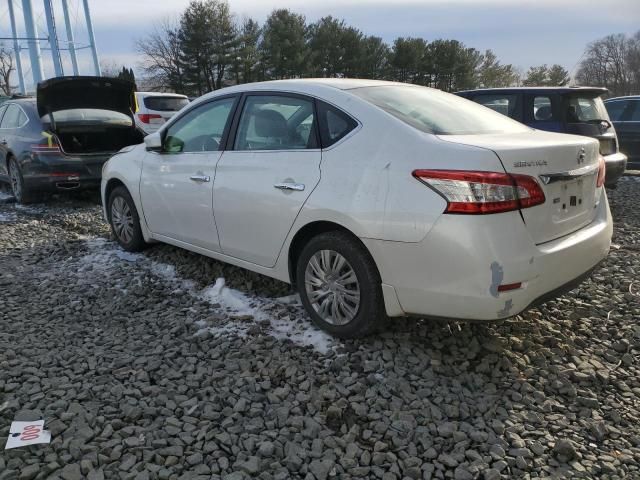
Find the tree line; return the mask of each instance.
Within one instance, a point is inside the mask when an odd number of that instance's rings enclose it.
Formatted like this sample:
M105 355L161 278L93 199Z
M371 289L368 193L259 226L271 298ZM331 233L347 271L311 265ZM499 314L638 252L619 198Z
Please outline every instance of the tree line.
M483 87L500 87L523 84L552 85L569 82L568 72L560 65L532 67L524 76L512 64L503 64L491 50L480 51L456 40L439 39L429 42L422 38L398 37L389 45L380 37L368 35L332 16L327 16L308 24L304 16L287 9L275 9L262 25L250 17L237 21L225 0L192 0L179 18L158 24L152 33L136 42L136 49L143 57L143 68L150 88L199 95L232 84L275 79L315 77L332 77L386 79L423 85L450 91Z

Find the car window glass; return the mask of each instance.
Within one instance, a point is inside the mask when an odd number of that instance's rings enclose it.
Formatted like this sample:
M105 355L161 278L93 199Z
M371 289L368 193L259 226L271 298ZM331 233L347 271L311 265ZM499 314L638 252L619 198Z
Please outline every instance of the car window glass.
M601 120L608 120L608 114L600 97L571 96L568 101L567 114L567 123L577 123Z
M629 102L621 101L615 101L613 102L609 102L605 104L609 116L612 121L617 121L622 120L622 115L625 109Z
M632 110L630 113L629 121L640 121L640 101L632 101L629 106Z
M423 132L439 135L454 135L500 133L512 133L529 131L529 128L514 120L492 111L466 99L433 89L423 87L404 85L361 87L349 90L349 92L380 108L405 123Z
M510 117L514 117L515 115L517 99L517 95L480 95L473 98L474 101L483 105L497 112Z
M20 125L21 113L24 117L24 115L19 107L14 104L8 105L8 107L6 112L2 119L2 123L0 124L0 128L16 128Z
M177 111L189 103L188 99L183 97L152 96L142 98L145 107L150 110L161 111L166 111L170 112Z
M553 116L551 101L550 97L546 96L535 96L533 104L533 116L534 120L539 121L551 121Z
M7 105L3 105L1 106L0 107L0 122L7 108ZM1 122L0 124L1 126Z
M314 124L313 101L297 97L263 95L247 97L238 126L234 147L235 150L282 150L316 148L316 138L314 130Z
M319 102L318 107L318 112L320 119L320 132L322 147L326 148L334 144L345 136L357 126L357 122L346 114L338 109L330 105L323 102Z
M170 153L180 153L210 151L215 151L219 150L225 127L229 119L230 114L235 98L226 98L210 102L195 108L179 119L167 129L163 146L164 151Z

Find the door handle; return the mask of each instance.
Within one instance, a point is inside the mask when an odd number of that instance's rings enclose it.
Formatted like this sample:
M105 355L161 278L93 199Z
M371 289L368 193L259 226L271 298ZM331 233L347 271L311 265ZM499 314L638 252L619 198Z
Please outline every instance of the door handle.
M190 175L190 180L194 181L199 183L210 182L210 176L202 175L192 175L191 177Z
M278 189L285 190L302 191L306 188L304 184L296 183L277 183L273 186Z

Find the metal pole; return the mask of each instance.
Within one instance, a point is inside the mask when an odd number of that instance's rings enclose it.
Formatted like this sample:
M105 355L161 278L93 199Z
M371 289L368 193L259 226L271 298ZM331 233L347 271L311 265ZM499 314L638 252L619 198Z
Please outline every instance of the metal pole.
M83 0L84 9L90 46L92 53L94 63L95 73L97 76L101 76L99 61L96 46L95 39L88 1L89 0Z
M75 45L74 41L74 37L69 14L68 7L68 0L62 0L62 6L64 14L68 45L68 48L71 59L73 70L74 75L79 75Z
M62 63L58 46L58 40L53 9L51 4L51 0L43 0L49 36L49 42L51 49L53 63L54 67L55 75L59 77L64 75Z
M31 64L32 75L34 84L36 84L43 80L44 76L42 65L39 40L29 40L29 49ZM33 12L31 0L22 0L24 17L25 21L25 26L27 37L32 38L36 38L36 29L35 20L33 16Z
M24 78L21 61L21 55L20 46L18 42L17 35L15 18L13 4L13 0L7 0L8 4L12 33L14 40L14 53L16 61L16 66L19 83L20 93L24 95L26 92Z

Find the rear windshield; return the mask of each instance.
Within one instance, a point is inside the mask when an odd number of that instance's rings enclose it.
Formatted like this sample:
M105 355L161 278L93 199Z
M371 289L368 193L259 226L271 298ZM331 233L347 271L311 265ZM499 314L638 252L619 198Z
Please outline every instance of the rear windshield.
M53 117L56 124L63 124L67 123L80 124L99 124L121 126L132 126L132 118L120 112L98 109L70 109L53 112ZM44 123L50 123L49 114L42 116L41 121Z
M469 100L433 89L423 87L398 85L394 86L366 87L349 90L354 94L386 111L406 123L424 132L439 135L486 134L493 133L512 133L528 131L529 128L503 115Z
M599 97L579 96L570 96L568 100L567 115L567 123L578 123L602 120L610 120L602 99Z
M150 97L144 97L143 101L146 108L150 110L163 111L178 111L189 103L188 99L183 97L148 96Z

